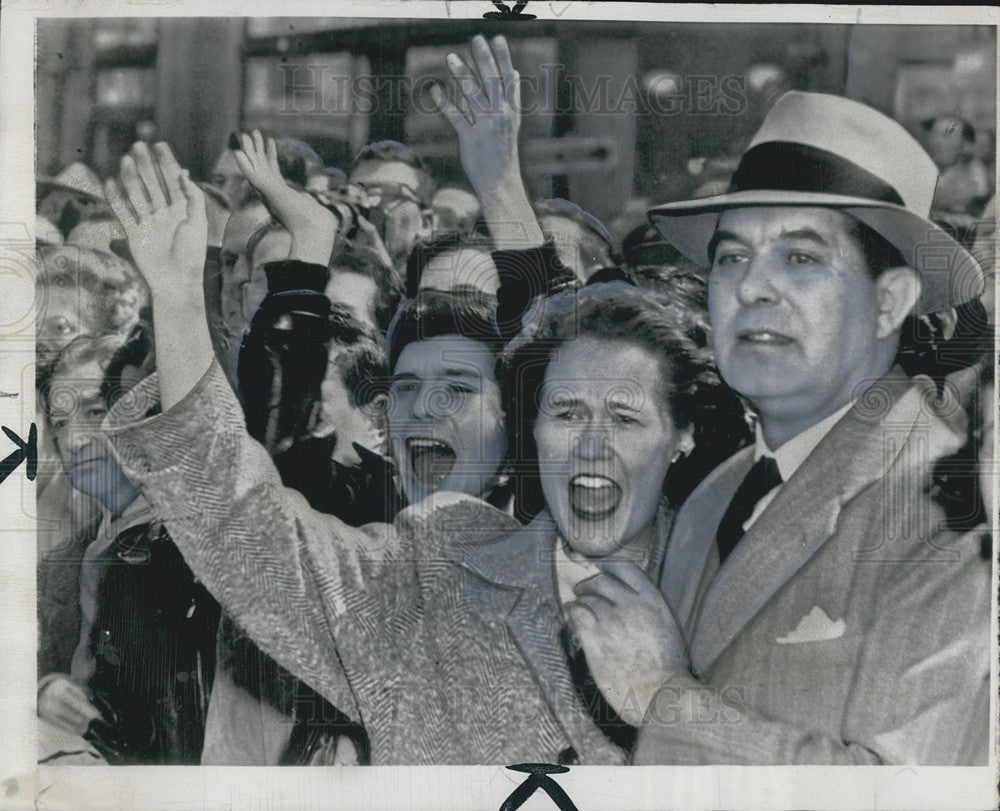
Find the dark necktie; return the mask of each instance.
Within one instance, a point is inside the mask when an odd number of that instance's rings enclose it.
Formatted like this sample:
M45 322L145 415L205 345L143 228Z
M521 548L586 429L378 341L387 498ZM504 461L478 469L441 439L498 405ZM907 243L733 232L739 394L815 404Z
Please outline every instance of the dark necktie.
M766 494L783 482L774 457L763 456L750 469L734 495L719 525L717 532L717 542L721 564L733 550L744 534L743 525L751 516L756 505Z

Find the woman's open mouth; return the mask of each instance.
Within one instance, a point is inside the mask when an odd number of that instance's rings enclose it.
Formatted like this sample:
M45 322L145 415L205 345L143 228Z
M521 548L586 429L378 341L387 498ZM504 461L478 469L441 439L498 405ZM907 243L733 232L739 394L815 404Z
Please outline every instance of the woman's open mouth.
M574 514L580 518L594 520L608 517L617 509L622 497L622 491L618 484L607 477L581 474L572 478L568 485L568 494L569 504Z
M450 474L456 462L456 454L454 450L448 443L433 438L411 437L406 440L407 451L411 473L415 480L426 489L436 489Z

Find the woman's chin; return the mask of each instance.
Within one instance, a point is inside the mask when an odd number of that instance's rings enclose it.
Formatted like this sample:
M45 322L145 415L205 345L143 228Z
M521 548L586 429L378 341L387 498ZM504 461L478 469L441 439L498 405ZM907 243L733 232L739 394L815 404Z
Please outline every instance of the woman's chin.
M578 524L569 528L565 531L560 527L562 537L571 550L576 554L595 559L604 558L620 549L623 544L622 539L610 533L595 533L592 528L581 528Z

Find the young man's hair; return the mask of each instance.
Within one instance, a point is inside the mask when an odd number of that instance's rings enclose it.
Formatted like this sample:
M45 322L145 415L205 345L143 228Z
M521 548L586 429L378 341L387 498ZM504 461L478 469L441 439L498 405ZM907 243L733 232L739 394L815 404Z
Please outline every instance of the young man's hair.
M366 162L399 162L411 167L418 172L420 179L418 188L414 190L418 195L424 208L429 207L434 190L434 185L430 173L419 156L408 146L398 141L392 140L384 140L368 144L359 151L352 162L352 170Z
M376 295L374 305L374 315L377 326L383 333L387 330L402 297L403 292L392 268L384 263L378 255L364 247L348 242L340 252L331 260L330 269L352 272L372 279L376 287Z
M334 350L330 356L330 367L336 371L343 386L351 395L352 405L358 409L368 409L379 396L387 394L388 378L388 367L384 347L370 336L363 336L349 344L333 344Z
M479 250L490 254L494 249L493 241L487 236L478 234L464 235L457 232L439 236L429 241L419 242L414 246L407 260L405 287L405 293L408 298L413 298L418 292L424 269L431 260L446 253L463 249Z
M503 349L503 341L496 324L496 303L495 299L478 290L446 291L423 289L413 298L406 301L396 313L387 335L387 349L390 374L394 369L404 348L411 343L448 335L458 335L482 343L497 357Z

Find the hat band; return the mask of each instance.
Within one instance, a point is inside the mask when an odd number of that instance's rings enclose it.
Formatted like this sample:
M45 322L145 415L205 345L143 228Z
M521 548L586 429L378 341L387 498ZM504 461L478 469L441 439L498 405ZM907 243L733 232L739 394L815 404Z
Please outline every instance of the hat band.
M836 154L816 147L790 142L768 142L757 145L746 152L733 176L729 191L768 190L793 191L863 198L903 206L903 199L893 186L854 163Z

